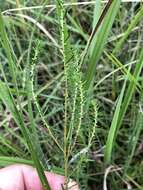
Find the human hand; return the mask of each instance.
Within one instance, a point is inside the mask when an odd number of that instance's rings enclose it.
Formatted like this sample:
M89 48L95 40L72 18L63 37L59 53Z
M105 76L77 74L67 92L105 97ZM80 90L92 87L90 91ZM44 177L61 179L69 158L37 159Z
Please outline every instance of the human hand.
M36 171L33 167L25 165L14 165L1 169L0 170L0 190L43 190L38 175ZM45 172L47 179L52 190L62 190L62 188L61 188L64 183L65 179L64 176L61 176L53 173ZM69 184L69 189L72 190L79 190L78 187L75 182L73 182Z

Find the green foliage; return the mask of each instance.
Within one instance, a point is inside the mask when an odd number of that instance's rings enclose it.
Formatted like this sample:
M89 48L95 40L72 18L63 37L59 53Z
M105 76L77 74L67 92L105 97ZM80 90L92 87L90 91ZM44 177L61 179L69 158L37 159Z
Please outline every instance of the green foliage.
M142 115L142 78L141 74L143 69L142 32L142 18L143 9L140 3L122 3L120 0L108 1L107 5L100 0L79 2L75 0L69 1L57 0L48 5L47 1L40 5L38 1L25 1L25 4L19 1L18 10L5 10L9 7L16 8L15 2L7 0L1 9L3 9L0 18L0 80L0 167L17 163L24 164L28 164L36 167L42 183L45 189L50 189L44 174L44 170L48 170L66 176L67 182L72 178L78 182L82 190L92 189L96 188L98 190L102 189L103 179L104 172L104 188L107 180L109 189L127 189L131 185L133 189L139 189L143 186L142 169L142 163L141 159L142 155ZM113 169L109 172L111 164Z
M86 73L85 78L86 84L86 88L89 89L92 80L93 80L96 67L97 64L100 58L101 54L103 51L104 46L108 36L111 30L113 23L115 19L115 17L119 9L120 5L120 0L116 1L113 1L111 4L111 5L107 11L107 12L103 21L101 24L101 25L98 30L95 34L92 39L95 40L96 37L96 41L94 43L94 48L92 52L94 52L90 56Z
M8 108L11 113L12 114L15 121L20 128L24 137L26 141L30 152L35 164L35 166L37 170L43 186L45 189L49 190L51 189L47 181L46 177L44 173L43 168L40 162L35 148L31 138L30 135L30 134L24 123L24 120L22 116L21 107L20 102L19 105L19 111L14 101L14 99L12 95L8 86L7 82L6 80L6 85L2 82L0 82L0 98L5 104ZM11 51L4 27L2 16L0 14L0 23L1 23L0 27L0 31L2 42L8 58L10 70L14 80L13 80L15 84L17 85L17 83L14 68L14 60L13 62ZM1 69L4 75L4 73L1 66ZM18 89L16 85L16 90L18 91ZM6 78L5 75L4 78ZM18 92L16 93L19 94Z

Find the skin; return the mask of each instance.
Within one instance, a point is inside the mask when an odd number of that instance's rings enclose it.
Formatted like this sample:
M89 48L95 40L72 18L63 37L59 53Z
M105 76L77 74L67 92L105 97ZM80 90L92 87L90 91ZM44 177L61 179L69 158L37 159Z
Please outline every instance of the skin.
M33 167L25 165L14 165L1 169L0 170L0 190L43 190L38 175L36 171ZM61 186L64 184L65 180L64 176L61 176L53 173L45 172L47 179L52 190L62 190ZM71 182L69 185L70 188L68 189L73 190L79 190L77 185L75 182Z

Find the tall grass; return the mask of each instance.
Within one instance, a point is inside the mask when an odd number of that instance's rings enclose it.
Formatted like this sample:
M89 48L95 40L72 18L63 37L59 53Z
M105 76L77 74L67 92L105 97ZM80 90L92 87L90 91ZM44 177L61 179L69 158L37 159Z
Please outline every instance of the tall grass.
M101 0L95 0L94 7L89 4L92 2L83 2L79 6L77 1L73 0L70 3L63 0L56 0L53 5L47 6L47 1L40 5L40 13L35 1L25 1L25 9L19 9L22 5L20 1L13 2L7 1L7 5L19 8L15 10L4 11L0 16L0 40L1 44L0 51L0 79L0 129L2 133L0 136L0 166L4 166L16 163L28 164L34 166L37 170L44 189L51 189L45 177L44 170L48 170L65 176L66 182L66 189L71 178L75 179L79 184L81 189L102 189L103 173L106 181L109 169L113 164L113 169L109 182L109 189L123 189L127 179L130 179L135 186L140 186L138 174L142 170L137 166L141 163L136 157L136 149L142 133L142 80L141 76L143 63L143 52L140 46L142 40L139 23L142 22L142 6L139 4L122 4L120 0L109 1L104 5ZM115 97L112 96L113 84L117 85ZM128 5L131 5L133 19L127 15L130 14ZM123 166L120 173L118 166ZM130 34L134 31L134 36Z
M17 81L15 71L17 68L13 59L13 56L8 40L4 26L2 15L0 15L0 32L1 36L2 44L7 56L9 65L10 73L12 77L14 85L16 86L16 94L18 99L18 103L19 109L17 107L14 101L14 99L10 89L8 85L8 82L5 76L2 66L1 67L1 71L5 80L5 85L2 81L0 84L0 88L1 94L0 92L0 97L6 105L13 116L17 124L21 129L23 135L26 141L33 160L34 160L35 166L37 170L41 181L44 188L48 190L50 190L51 189L48 183L45 175L43 170L43 166L41 164L39 159L35 148L31 137L30 133L24 123L24 118L23 118L21 106L19 98L20 94L19 94Z
M85 77L86 85L87 87L85 88L89 89L90 87L91 82L93 79L97 63L98 63L100 57L102 52L103 52L104 45L107 40L109 34L111 30L112 25L115 19L115 17L119 9L120 5L120 0L116 1L109 1L109 6L108 3L103 12L103 13L99 19L99 23L97 22L96 26L95 24L95 28L93 31L93 37L90 38L93 39L94 39L94 45L93 52L89 59L88 65ZM101 18L102 20L103 18L103 24L102 22ZM99 29L96 28L98 27ZM89 46L90 48L90 43Z
M105 157L105 161L108 163L110 163L111 162L112 148L114 144L115 137L117 136L118 131L120 127L124 116L126 112L129 105L131 99L136 88L136 83L133 82L134 81L130 82L130 83L125 93L126 83L128 79L128 72L127 74L127 78L126 78L120 95L119 98L114 115L112 122L111 127L109 131L106 147ZM140 79L139 78L143 65L143 51L141 51L139 61L136 65L135 68L133 75L136 80L136 82ZM124 99L123 101L123 97L124 95ZM130 67L129 68L130 70Z

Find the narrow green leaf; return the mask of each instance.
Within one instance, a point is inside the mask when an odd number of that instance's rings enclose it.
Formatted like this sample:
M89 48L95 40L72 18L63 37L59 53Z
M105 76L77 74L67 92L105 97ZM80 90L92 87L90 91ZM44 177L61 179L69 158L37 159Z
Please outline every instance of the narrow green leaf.
M127 73L127 77L124 83L124 85L121 92L116 108L112 122L111 127L109 131L109 132L106 145L105 154L105 160L106 164L109 164L111 162L111 158L112 152L114 145L114 140L115 140L118 133L118 131L122 123L123 118L126 112L136 87L136 85L138 81L141 70L143 67L143 49L140 54L140 57L138 65L137 63L136 65L133 76L136 80L136 82L132 81L130 82L126 92L125 94L124 90L125 92L126 81L128 80L129 76L129 72ZM124 93L125 95L124 100L123 97Z
M0 166L5 166L13 164L24 164L34 166L34 165L33 161L29 160L22 159L17 157L15 158L16 157L12 157L0 156Z
M127 151L127 156L126 161L124 167L124 176L126 176L128 170L131 163L132 159L135 154L136 147L139 139L139 137L143 128L143 113L142 108L139 107L138 115L137 116L136 123L134 127L133 131L129 140ZM143 97L140 98L142 99L140 103L142 104L143 100Z
M120 113L119 119L118 122L118 129L120 128L122 121L126 112L132 97L134 92L135 92L137 82L138 82L141 71L143 67L143 49L140 54L139 62L135 64L137 65L136 66L133 74L134 79L136 79L136 82L132 81L130 83L127 89L124 99Z
M116 132L117 128L118 121L121 107L122 102L125 91L127 79L127 77L124 83L123 87L118 99L117 104L114 115L112 121L110 129L108 135L106 145L104 159L105 159L105 163L108 164L111 162L112 151L115 137Z
M97 64L103 51L105 43L106 43L107 39L108 36L111 31L112 26L118 11L120 7L120 0L117 0L113 1L102 23L98 31L98 32L95 33L96 39L97 39L94 45L94 47L93 54L90 56L85 77L86 85L86 89L88 90L92 81L93 80L96 67ZM93 40L95 38L94 36Z
M23 120L20 115L18 110L14 103L13 97L10 95L9 91L4 83L0 81L0 98L5 104L6 105L13 116L15 120L15 121L19 127L20 127L24 137L25 137L26 141L32 156L32 158L34 162L36 168L38 172L40 179L45 190L51 190L51 189L47 181L46 177L44 173L44 171L38 158L38 156L33 144L32 139L31 141L30 135L28 130L24 124Z
M117 43L114 50L113 49L113 54L117 53L118 51L119 53L124 43L127 39L128 37L131 33L134 27L139 23L143 16L143 7L141 7L141 8L131 21L126 31L125 31L123 36Z
M101 0L95 0L95 5L94 9L93 22L92 27L93 25L93 30L95 28L97 24L101 14ZM97 40L97 35L95 35L91 43L90 51L90 55L94 54L93 53L95 44Z
M36 149L35 148L31 138L30 139L30 134L28 129L25 125L24 123L24 119L22 116L21 103L20 105L19 96L18 98L17 96L19 109L17 107L15 104L13 96L12 96L9 88L7 83L7 81L5 85L4 83L0 81L0 98L5 104L8 108L11 113L12 114L15 121L21 130L23 135L26 140L30 152L36 168L37 170L41 181L44 189L47 190L51 190L51 189L46 178L43 168L39 160ZM0 31L1 41L4 49L6 53L11 74L13 78L13 83L15 84L16 88L17 95L19 95L19 93L17 85L17 81L15 71L16 73L15 67L16 69L13 59L13 53L11 49L5 29L3 19L1 13L0 14Z

